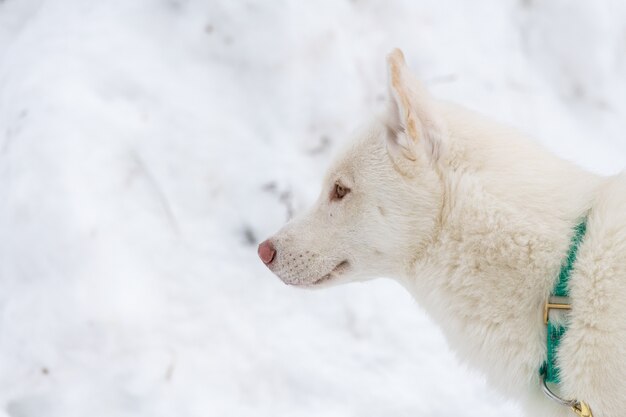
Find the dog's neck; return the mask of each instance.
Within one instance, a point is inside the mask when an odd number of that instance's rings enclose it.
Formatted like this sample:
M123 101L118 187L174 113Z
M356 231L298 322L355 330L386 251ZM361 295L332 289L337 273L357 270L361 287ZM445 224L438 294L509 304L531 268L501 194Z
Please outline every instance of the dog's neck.
M455 109L455 119L450 121L452 136L442 176L444 195L438 229L426 252L420 255L412 262L404 283L417 299L441 326L452 348L471 364L486 372L488 378L510 394L535 381L545 353L545 333L542 320L542 306L553 286L563 258L568 250L572 229L589 208L601 179L551 155L539 147L523 138L505 140L492 132L501 131L489 124L468 126Z

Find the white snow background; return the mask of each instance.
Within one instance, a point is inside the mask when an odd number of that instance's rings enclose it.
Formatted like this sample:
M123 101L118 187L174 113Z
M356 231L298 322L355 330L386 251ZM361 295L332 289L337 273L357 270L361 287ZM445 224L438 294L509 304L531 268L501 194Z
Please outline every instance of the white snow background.
M0 5L0 416L23 417L125 416L290 417L521 416L519 409L486 386L481 374L459 364L434 325L401 287L386 279L310 293L285 286L257 260L256 245L315 199L328 158L354 129L384 107L386 96L385 54L395 46L403 48L410 66L438 97L454 100L527 131L556 153L599 173L617 173L626 162L626 3L621 0L342 1L126 0L1 0Z

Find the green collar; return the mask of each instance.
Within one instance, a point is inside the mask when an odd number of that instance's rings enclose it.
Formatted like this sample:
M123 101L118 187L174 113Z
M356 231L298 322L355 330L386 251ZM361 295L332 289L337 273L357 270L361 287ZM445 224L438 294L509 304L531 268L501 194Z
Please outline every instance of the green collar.
M558 280L551 295L545 307L544 316L547 326L547 358L541 367L540 371L541 375L545 375L545 381L556 384L560 383L559 371L556 361L556 353L561 340L567 329L567 323L561 323L550 320L549 313L550 309L570 309L568 284L576 259L579 247L585 235L587 223L585 218L582 222L575 227L568 254L561 267Z

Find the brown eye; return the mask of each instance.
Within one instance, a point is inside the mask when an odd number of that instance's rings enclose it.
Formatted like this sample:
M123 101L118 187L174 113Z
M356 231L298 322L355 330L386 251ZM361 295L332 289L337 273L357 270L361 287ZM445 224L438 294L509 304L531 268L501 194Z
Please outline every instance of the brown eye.
M339 200L341 199L350 192L350 189L338 183L336 183L334 187L332 198L334 200Z

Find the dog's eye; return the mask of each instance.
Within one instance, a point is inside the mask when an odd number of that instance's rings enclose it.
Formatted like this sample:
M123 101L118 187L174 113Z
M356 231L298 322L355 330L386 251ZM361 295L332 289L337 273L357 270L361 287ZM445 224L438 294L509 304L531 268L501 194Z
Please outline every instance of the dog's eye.
M335 200L339 200L345 197L350 191L350 189L338 183L336 183L333 190L332 199Z

